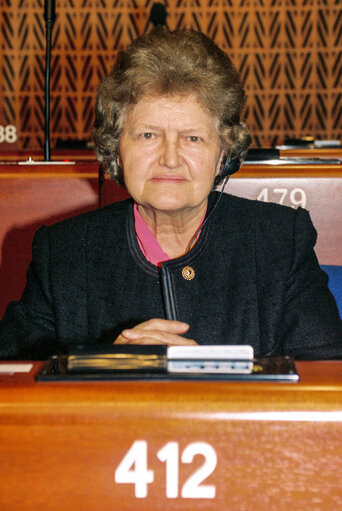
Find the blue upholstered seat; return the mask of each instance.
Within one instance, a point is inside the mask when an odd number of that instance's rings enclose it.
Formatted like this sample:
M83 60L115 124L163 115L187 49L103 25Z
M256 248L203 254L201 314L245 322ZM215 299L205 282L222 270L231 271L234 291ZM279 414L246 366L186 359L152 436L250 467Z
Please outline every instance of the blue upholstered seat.
M342 266L321 265L322 270L328 274L329 278L329 287L336 300L338 308L341 317L342 319Z

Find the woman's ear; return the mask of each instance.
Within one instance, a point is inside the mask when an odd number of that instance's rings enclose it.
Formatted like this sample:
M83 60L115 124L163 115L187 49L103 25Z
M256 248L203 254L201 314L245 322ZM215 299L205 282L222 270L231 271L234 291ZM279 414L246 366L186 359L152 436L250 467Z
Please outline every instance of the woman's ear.
M218 161L217 162L215 173L215 177L216 177L220 174L224 167L227 156L222 148L221 150Z
M116 162L118 167L122 169L123 168L122 161L120 154L117 154L116 157Z

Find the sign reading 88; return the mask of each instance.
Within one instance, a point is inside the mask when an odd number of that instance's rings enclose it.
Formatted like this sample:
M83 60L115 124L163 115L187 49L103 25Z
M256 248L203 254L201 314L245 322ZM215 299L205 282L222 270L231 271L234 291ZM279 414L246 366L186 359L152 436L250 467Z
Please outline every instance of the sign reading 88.
M5 143L3 142L10 143L15 143L17 140L17 130L15 126L14 125L10 125L4 126L0 125L0 143Z

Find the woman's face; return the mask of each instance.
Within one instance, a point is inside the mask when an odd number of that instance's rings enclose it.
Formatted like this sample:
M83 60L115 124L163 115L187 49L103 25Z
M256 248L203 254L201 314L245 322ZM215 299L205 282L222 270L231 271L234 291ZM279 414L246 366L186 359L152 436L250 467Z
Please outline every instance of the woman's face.
M119 162L123 169L125 184L128 191L138 204L156 210L174 212L203 207L212 188L215 176L219 173L222 153L217 132L215 119L201 104L195 95L183 96L173 96L149 97L145 96L128 112L120 142L120 151Z

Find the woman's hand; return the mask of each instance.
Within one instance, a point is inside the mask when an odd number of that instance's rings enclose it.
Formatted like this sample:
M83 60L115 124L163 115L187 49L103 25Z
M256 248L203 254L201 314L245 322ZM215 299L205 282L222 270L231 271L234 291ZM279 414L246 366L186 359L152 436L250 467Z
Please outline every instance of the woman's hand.
M182 337L189 329L189 325L186 323L162 319L151 319L151 320L138 324L137 326L131 329L124 329L114 342L114 344L147 344L151 345L155 344L176 345L197 345L197 343L193 340Z

